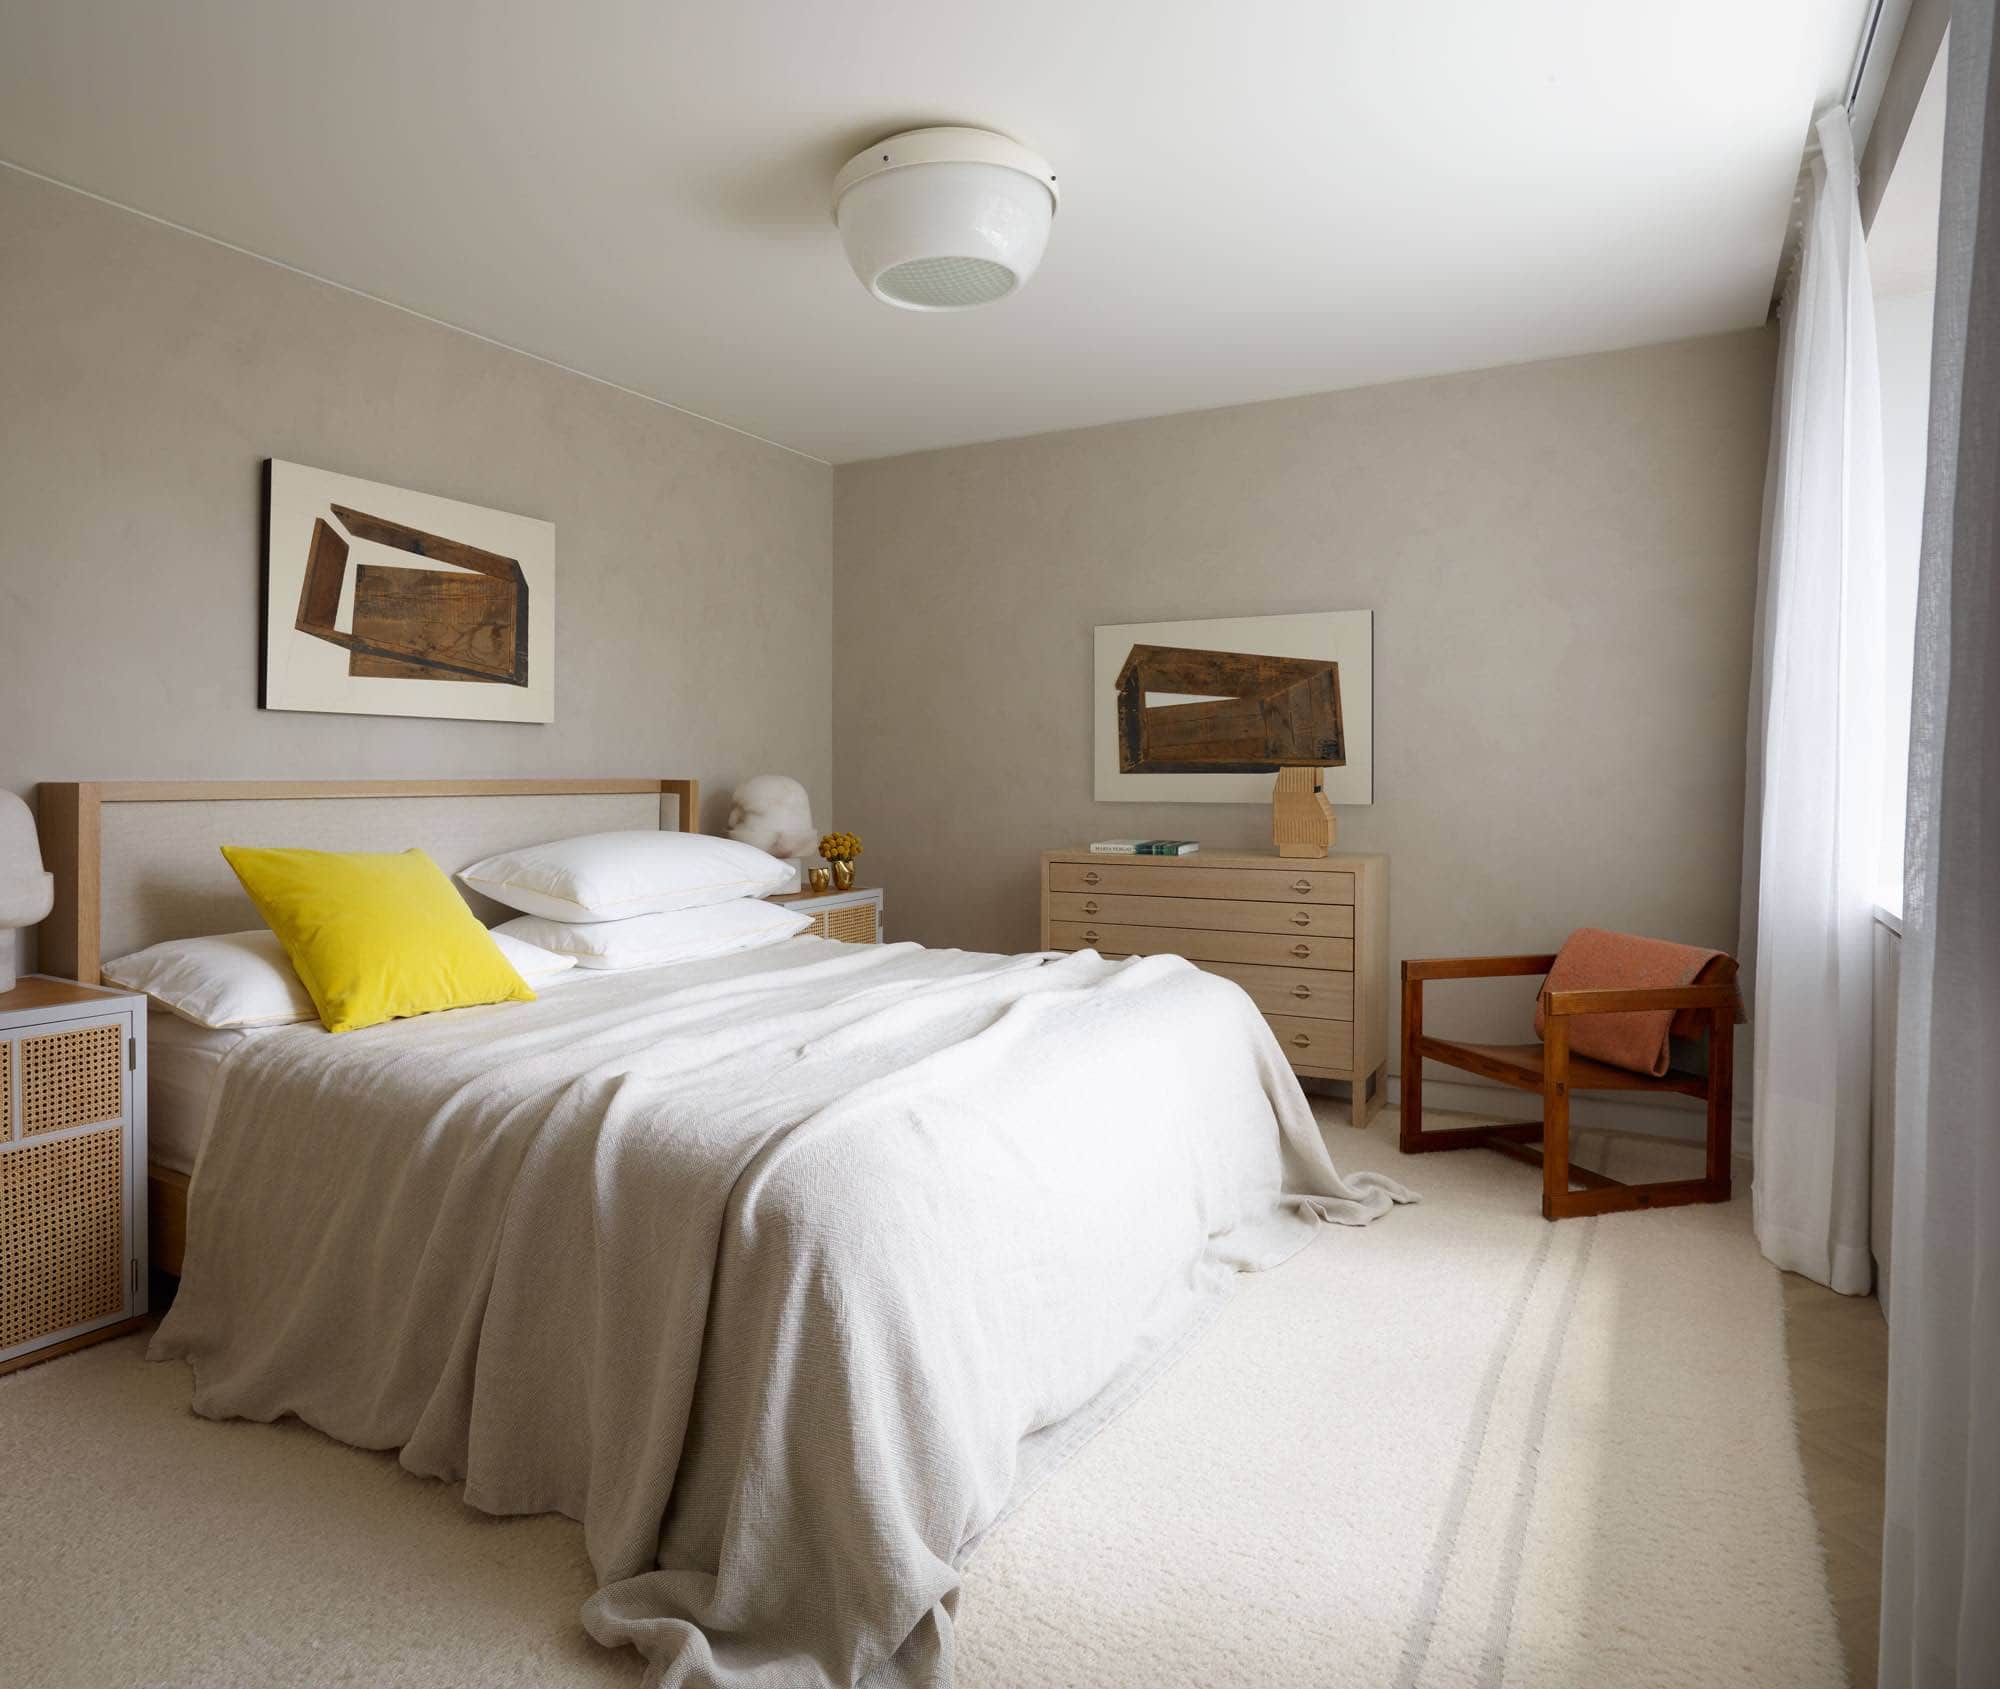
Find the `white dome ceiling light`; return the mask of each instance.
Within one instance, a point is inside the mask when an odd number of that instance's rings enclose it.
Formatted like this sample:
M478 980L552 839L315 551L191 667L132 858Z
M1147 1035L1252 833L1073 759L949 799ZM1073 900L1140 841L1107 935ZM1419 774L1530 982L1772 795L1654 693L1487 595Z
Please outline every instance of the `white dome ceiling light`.
M1046 160L1001 135L970 127L929 127L893 135L851 158L834 183L833 212L852 268L875 297L890 305L921 311L952 311L992 303L1017 291L1032 276L1043 255L1058 198L1056 178Z

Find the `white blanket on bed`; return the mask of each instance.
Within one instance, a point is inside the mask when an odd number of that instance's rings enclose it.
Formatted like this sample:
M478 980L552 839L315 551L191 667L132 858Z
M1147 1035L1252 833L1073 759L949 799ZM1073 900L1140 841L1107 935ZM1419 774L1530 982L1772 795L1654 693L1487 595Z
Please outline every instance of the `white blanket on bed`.
M230 1059L193 1185L185 1279L151 1353L192 1362L198 1412L266 1420L287 1413L426 1475L465 1480L467 1501L494 1514L555 1510L581 1520L601 1588L583 1611L592 1635L641 1649L653 1683L759 1689L948 1684L959 1565L1011 1503L1115 1412L1203 1321L1239 1270L1271 1266L1306 1242L1318 1217L1359 1225L1407 1194L1379 1177L1337 1175L1277 1042L1241 990L1174 958L1005 957L800 940L743 958L559 985L539 1003L460 1011L334 1037L309 1026L272 1033Z

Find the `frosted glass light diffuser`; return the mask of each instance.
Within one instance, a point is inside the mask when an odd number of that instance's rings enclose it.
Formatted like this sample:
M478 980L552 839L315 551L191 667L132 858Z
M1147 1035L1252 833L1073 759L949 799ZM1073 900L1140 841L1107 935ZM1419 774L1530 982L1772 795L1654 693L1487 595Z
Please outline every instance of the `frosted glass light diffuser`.
M996 301L1020 290L1041 262L1058 199L1057 181L1046 160L1002 136L978 129L936 126L894 135L854 156L835 179L833 212L851 266L876 299L902 308L925 311L961 310Z

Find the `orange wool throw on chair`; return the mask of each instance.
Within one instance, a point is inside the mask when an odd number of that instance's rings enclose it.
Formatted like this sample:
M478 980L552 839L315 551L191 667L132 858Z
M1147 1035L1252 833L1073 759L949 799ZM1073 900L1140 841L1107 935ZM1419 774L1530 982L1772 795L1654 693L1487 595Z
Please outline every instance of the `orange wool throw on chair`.
M1546 1001L1550 992L1572 990L1648 990L1735 983L1736 960L1721 951L1593 928L1574 931L1560 948L1536 1001L1534 1031L1537 1038L1546 1037ZM1670 1038L1692 1039L1700 1034L1700 1017L1695 1009L1656 1009L1594 1014L1576 1021L1569 1034L1571 1052L1658 1078L1669 1072ZM1739 1004L1734 1018L1739 1025L1746 1019Z

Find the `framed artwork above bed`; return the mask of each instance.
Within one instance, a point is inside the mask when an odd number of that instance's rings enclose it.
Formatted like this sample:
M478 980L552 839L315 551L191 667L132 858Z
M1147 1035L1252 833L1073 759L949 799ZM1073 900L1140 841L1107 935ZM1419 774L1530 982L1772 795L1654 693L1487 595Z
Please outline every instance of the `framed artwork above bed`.
M1333 806L1373 803L1373 612L1332 612L1103 626L1094 629L1094 795L1097 801L1269 804L1273 797L1273 774L1285 767L1323 769L1324 796Z
M266 709L547 723L553 720L554 526L547 522L277 460L267 462L261 707Z

